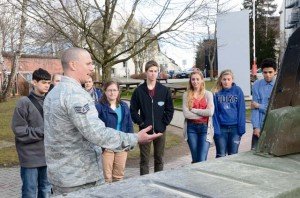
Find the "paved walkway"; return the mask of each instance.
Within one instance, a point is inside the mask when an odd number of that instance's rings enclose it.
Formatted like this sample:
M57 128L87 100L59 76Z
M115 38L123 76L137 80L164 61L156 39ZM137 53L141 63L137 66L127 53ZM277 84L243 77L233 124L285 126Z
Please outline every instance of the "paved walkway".
M190 165L192 159L190 153L186 155L181 157L173 161L166 163L164 167L164 170L171 170ZM242 137L241 143L239 148L239 152L243 152L248 151L251 149L252 129L252 125L249 123L246 124L246 129L247 131ZM138 177L139 175L139 168L126 168L126 171L125 178ZM216 151L215 146L211 146L209 150L208 156L208 160L210 160L215 159ZM153 173L154 169L153 165L150 169L150 173ZM182 129L178 128L178 133L182 134Z
M0 168L0 198L9 198L20 197L21 190L21 183L19 171L19 167L14 167L10 168ZM173 161L166 163L164 170L170 170L177 169L181 167L189 165L191 161L190 153L186 155L181 157ZM252 134L252 128L251 124L247 123L247 130L246 134L242 137L242 141L239 150L240 152L249 151L251 142ZM138 177L139 175L139 168L126 168L125 178ZM215 147L213 146L209 149L208 160L215 159ZM181 135L182 133L182 129L177 127L171 127L174 129L174 133ZM153 167L151 167L151 172L153 172ZM176 118L179 119L181 118Z

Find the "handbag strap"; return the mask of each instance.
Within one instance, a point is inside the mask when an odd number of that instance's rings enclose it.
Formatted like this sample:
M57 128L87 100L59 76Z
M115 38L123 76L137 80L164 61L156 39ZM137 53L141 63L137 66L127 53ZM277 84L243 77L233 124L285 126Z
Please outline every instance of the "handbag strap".
M38 101L34 96L30 94L31 95L27 96L37 109L40 113L43 119L43 109L41 105L40 105Z

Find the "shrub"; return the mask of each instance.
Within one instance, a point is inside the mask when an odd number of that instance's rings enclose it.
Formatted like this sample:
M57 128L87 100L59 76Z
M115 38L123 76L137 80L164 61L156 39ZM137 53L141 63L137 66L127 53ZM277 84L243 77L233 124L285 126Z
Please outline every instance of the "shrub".
M24 80L20 80L18 84L18 86L19 94L23 96L27 96L29 94L29 90L30 86L28 82Z
M130 76L131 78L136 79L146 79L146 73L141 73L139 74L134 74Z
M160 73L159 76L159 78L164 79L168 79L168 74L166 73Z

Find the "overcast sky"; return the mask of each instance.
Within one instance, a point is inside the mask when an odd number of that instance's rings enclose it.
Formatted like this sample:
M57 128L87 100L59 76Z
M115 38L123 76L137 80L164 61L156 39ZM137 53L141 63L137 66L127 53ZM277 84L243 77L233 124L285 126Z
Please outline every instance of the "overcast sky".
M190 48L191 49L183 49L169 45L166 45L162 46L162 51L167 54L170 58L174 59L178 65L187 69L192 67L194 65L195 55L195 48L196 42L193 47L192 45ZM243 0L232 0L233 4L235 8L233 11L238 11L242 8L242 4ZM276 15L278 15L280 9L282 4L283 0L275 0L275 1L277 4L278 5ZM186 63L186 65L183 64Z

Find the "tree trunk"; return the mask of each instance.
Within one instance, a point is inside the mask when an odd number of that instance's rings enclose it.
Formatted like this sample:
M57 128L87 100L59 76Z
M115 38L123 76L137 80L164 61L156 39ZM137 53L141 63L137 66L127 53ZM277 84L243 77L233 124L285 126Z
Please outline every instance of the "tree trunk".
M100 77L99 70L100 66L98 65L99 64L95 65L95 79L94 80L98 82L100 78L98 77Z
M214 71L215 67L214 69L215 54L216 53L215 50L216 46L214 44L213 49L213 54L212 55L210 54L211 57L209 57L209 62L211 70L210 71L210 75L211 73L210 78L212 82L214 79Z
M107 82L111 80L111 69L113 65L107 64L105 65L103 65L102 68L102 82Z
M21 52L23 48L24 41L25 35L25 30L27 18L26 14L28 2L28 0L24 0L22 3L22 8L21 13L22 11L20 22L20 27L18 48L14 53L13 59L13 63L7 85L1 94L0 98L0 102L8 101L7 100L7 99L10 95L11 92L13 88L13 86L16 80L16 76L18 72L19 68L19 60L21 56Z
M211 47L210 48L212 47L212 49L209 49L209 58L208 56L210 67L210 78L212 82L214 79L214 64L217 51L216 48L217 50L217 41L214 39L213 43ZM214 34L214 37L215 39L216 37L216 34ZM212 50L212 54L211 52Z
M214 59L215 57L213 53L212 58L211 57L211 53L209 53L208 61L210 66L210 80L213 81L214 79Z
M214 71L212 68L212 67L211 65L210 74L210 80L213 81L214 79L214 75L213 77Z
M6 77L5 79L6 69L4 64L4 60L2 54L3 44L2 33L0 33L0 69L1 73L0 80L4 79L5 82ZM2 90L4 87L1 81L0 84L0 92L2 92ZM1 25L0 27L0 32L2 32ZM4 84L6 83L4 82L3 82Z
M138 65L139 67L139 74L142 74L143 72L143 61L139 61Z
M134 59L133 60L135 67L135 74L138 74L139 72L139 61Z
M16 80L16 76L18 72L19 66L19 60L21 55L20 51L18 51L14 53L13 60L13 65L11 71L11 73L9 77L6 89L3 92L0 98L0 102L5 102L10 95L10 94L12 91Z

